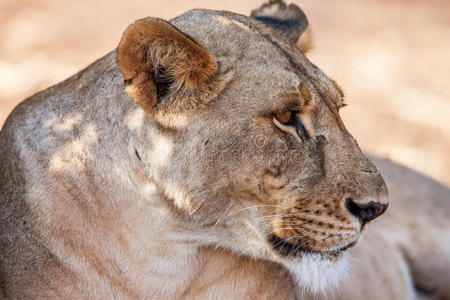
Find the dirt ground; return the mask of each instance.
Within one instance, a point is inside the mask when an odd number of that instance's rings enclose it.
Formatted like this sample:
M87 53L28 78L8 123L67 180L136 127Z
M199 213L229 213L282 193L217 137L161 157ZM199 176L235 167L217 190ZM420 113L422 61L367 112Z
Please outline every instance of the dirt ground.
M303 8L312 25L316 48L309 54L310 59L345 89L348 106L341 111L344 121L363 149L379 156L389 158L433 178L450 187L450 19L448 15L450 2L446 0L303 0L294 2ZM146 16L155 16L167 19L178 15L191 8L222 9L247 14L262 3L257 0L231 0L227 1L135 0L129 1L107 0L90 1L32 0L0 0L0 126L17 103L34 93L66 78L116 47L122 33L129 23Z

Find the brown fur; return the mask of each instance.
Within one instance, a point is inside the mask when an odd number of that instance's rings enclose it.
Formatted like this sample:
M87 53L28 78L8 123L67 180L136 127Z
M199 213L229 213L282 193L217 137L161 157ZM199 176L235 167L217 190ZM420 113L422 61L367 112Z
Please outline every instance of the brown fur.
M155 19L140 20L126 30L118 49L67 80L26 100L13 111L0 134L1 154L0 161L1 177L1 288L7 298L151 298L160 299L233 297L255 299L294 298L301 289L317 292L338 285L346 256L341 249L354 243L360 235L361 223L346 207L349 198L360 205L371 201L386 203L386 187L377 169L362 153L340 119L341 94L335 84L286 39L263 22L232 13L203 10L193 10L168 22ZM280 128L273 120L275 113L300 104L298 115L311 137L302 141L296 132ZM169 88L159 95L157 85L162 84ZM286 254L286 241L296 247ZM275 238L287 240L274 244Z
M162 97L158 81L170 86L171 92L177 92L187 99L187 94L208 89L208 80L217 72L217 65L212 55L166 21L160 19L148 18L140 20L129 26L123 35L117 51L117 59L119 68L123 75L128 93L146 112L154 113L158 99ZM193 101L186 100L178 108L179 112L195 108Z

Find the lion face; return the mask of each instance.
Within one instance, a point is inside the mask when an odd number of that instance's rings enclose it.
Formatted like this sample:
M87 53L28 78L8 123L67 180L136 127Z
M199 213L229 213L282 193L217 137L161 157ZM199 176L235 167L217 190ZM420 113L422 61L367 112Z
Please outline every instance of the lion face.
M364 157L356 142L346 129L339 115L345 97L339 87L306 58L301 51L262 22L230 13L198 10L189 12L168 23L161 20L147 19L136 22L127 29L118 48L118 65L124 77L127 91L145 111L154 124L146 155L149 159L148 173L174 210L174 217L181 221L180 236L204 244L212 244L256 257L274 260L282 263L297 275L300 281L315 281L318 290L328 283L329 266L342 267L342 251L356 243L364 224L383 213L387 206L387 190L382 178L372 163Z

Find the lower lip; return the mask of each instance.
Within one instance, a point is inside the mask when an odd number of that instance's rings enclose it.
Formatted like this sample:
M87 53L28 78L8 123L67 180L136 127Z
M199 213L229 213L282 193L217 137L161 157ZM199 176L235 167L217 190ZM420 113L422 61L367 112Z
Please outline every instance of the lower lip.
M324 252L318 251L309 251L304 249L298 248L297 248L295 252L306 252L304 253L311 252L327 254L326 253L337 255L346 250L353 247L357 244L357 240L355 240L347 245L338 249L330 251L322 251ZM280 246L282 243L282 241L281 240L277 240L277 242ZM287 252L295 255L295 253L291 253L290 248Z
M346 246L346 249L354 247L357 243L357 240L356 240L352 242Z
M355 241L354 241L347 245L337 250L340 251L338 252L344 251L355 246L357 243L356 239Z

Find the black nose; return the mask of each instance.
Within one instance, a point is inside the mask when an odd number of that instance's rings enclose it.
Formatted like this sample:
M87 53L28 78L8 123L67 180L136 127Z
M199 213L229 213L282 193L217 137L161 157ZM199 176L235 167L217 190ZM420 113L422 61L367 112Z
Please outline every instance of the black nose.
M350 197L346 201L346 206L349 212L360 220L363 226L368 222L378 217L384 213L388 206L388 204L380 203L372 201L365 203L358 203L354 202Z

